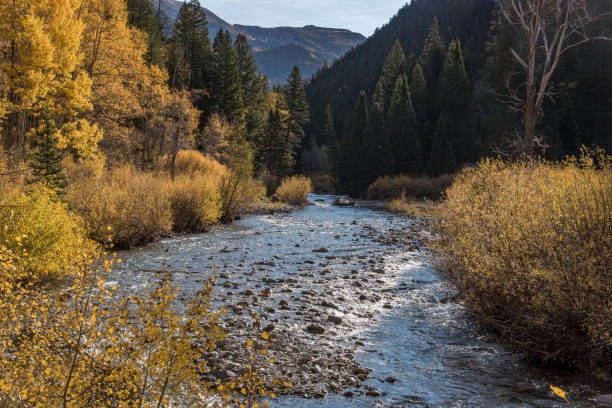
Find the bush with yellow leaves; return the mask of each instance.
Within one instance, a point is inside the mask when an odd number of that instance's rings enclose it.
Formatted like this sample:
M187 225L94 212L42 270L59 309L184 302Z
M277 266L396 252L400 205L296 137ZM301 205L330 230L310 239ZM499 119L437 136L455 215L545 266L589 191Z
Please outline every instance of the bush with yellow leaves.
M385 176L379 178L369 186L367 193L368 199L396 199L403 195L413 199L424 199L439 200L444 192L453 182L453 175L444 175L433 177L423 175L419 176L398 175L393 177Z
M304 176L294 176L283 180L276 193L281 199L285 203L293 205L304 205L308 202L307 197L313 190L312 183L310 179Z
M73 215L52 191L37 185L32 187L28 193L16 183L15 185L2 190L2 197L0 201L0 238L4 250L20 254L15 260L14 267L18 269L26 281L40 283L57 280L73 273L81 261L90 257L94 249L93 244L84 237L85 232Z
M77 213L83 217L88 235L97 242L104 242L112 240L116 247L123 248L128 248L154 241L160 237L168 234L172 231L173 217L167 184L161 182L151 173L140 172L129 166L123 166L91 178L75 179L69 175L71 181L66 198Z
M612 307L612 168L610 157L600 152L585 152L581 159L572 158L560 163L533 161L507 163L496 160L484 160L476 168L463 171L447 193L447 198L438 211L438 235L432 244L440 260L439 266L458 288L473 313L501 333L503 339L532 355L546 361L557 361L588 369L610 370L612 366L611 335Z

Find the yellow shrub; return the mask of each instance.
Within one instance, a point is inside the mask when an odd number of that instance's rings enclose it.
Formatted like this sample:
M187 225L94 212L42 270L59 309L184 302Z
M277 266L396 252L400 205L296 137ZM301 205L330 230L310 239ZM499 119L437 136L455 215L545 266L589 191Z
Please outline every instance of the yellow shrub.
M283 181L277 191L277 193L283 202L293 205L305 205L307 202L307 197L313 190L312 182L309 178L302 176L294 176Z
M32 283L37 283L74 275L77 271L79 264L90 257L95 251L94 244L85 238L85 232L80 226L75 216L68 210L66 205L58 200L53 193L40 186L36 186L28 193L17 187L4 192L0 204L0 247L18 256L15 260L16 273L23 274L25 279Z
M209 174L217 176L221 176L227 172L227 168L222 164L208 156L205 156L201 153L195 150L182 150L178 152L175 163L175 170L177 175L186 175ZM165 160L164 167L168 172L170 167L169 159Z
M205 175L200 175L191 176L183 175L176 178L174 182L167 181L165 185L168 191L173 217L173 230L176 232L197 232L205 230L207 226L217 223L221 217L222 205L220 192L219 181Z
M444 175L436 177L399 175L393 177L385 176L378 179L369 186L367 194L369 199L392 199L399 198L403 192L409 198L440 200L444 192L453 182L453 175Z
M565 362L584 367L612 367L610 323L612 319L612 290L610 270L612 263L612 168L609 157L591 155L561 163L533 162L505 163L488 159L474 169L463 171L447 193L448 197L439 210L439 235L433 244L440 258L440 267L458 288L474 313L501 332L505 340L542 359Z
M103 243L112 237L112 241L116 247L127 248L153 241L171 232L173 219L168 188L152 174L139 172L128 166L124 166L97 177L74 180L69 188L68 200L75 209L84 218L87 231L91 238Z

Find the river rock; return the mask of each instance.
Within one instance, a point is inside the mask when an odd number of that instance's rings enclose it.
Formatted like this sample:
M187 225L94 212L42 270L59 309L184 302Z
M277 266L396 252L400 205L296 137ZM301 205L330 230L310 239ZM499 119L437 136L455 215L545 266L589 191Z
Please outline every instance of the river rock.
M326 330L322 327L313 323L307 326L306 325L305 331L306 331L313 334L323 334L325 331Z
M331 315L329 315L327 320L332 323L336 325L338 325L342 323L343 319L337 316Z
M355 202L352 201L345 197L340 197L335 200L333 204L334 206L343 207L350 207L355 206Z

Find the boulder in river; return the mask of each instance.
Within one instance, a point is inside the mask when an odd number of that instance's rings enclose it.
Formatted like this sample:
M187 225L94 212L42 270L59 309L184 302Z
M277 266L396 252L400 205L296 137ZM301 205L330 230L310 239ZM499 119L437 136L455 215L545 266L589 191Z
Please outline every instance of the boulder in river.
M348 199L349 198L344 197L340 197L336 199L333 204L334 206L343 207L351 207L355 206L355 202Z

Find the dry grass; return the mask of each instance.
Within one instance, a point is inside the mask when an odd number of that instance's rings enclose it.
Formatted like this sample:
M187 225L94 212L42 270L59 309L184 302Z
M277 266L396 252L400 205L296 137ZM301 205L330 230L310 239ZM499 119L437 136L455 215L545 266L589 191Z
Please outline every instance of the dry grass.
M454 175L444 175L436 177L399 175L393 177L385 176L378 179L368 188L367 197L370 199L394 199L398 198L404 193L407 198L414 199L424 199L437 200L441 199L444 192L453 182Z
M284 202L291 205L304 205L308 203L307 197L313 190L312 182L309 178L302 176L293 176L293 177L283 180L276 193L281 199Z
M611 338L612 306L612 169L609 157L591 155L561 163L531 162L506 163L491 160L482 162L477 168L462 172L447 192L448 198L439 208L438 239L432 244L440 259L440 267L459 289L473 313L498 330L506 341L541 359L563 362L584 368L609 370L612 366Z

